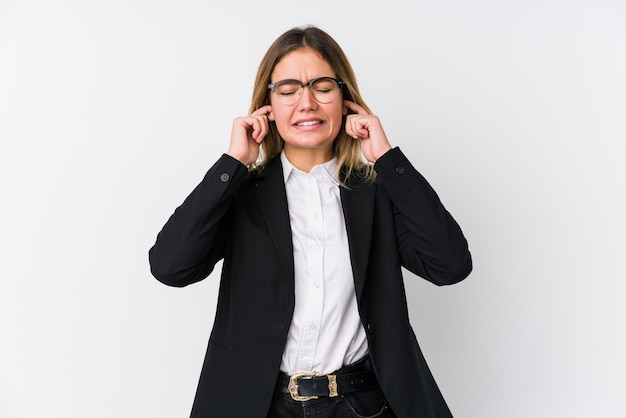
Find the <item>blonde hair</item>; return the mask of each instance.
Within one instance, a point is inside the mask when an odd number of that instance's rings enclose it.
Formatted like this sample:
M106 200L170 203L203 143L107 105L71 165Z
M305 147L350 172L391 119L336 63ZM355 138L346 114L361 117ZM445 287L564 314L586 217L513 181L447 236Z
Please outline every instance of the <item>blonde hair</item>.
M312 49L336 71L336 77L343 81L342 92L343 98L357 103L370 113L369 109L363 101L359 91L353 70L344 52L334 39L321 29L313 26L305 26L293 28L284 33L275 40L262 59L257 72L250 109L250 113L265 105L270 104L270 92L267 86L271 81L271 75L276 65L283 57L291 52L305 48ZM360 142L349 136L345 130L345 117L344 115L341 129L334 143L334 154L338 160L338 167L337 178L345 187L351 174L357 174L370 181L374 181L376 176L372 165L363 158ZM274 123L270 121L268 134L261 144L259 159L249 169L260 169L283 150L284 143Z

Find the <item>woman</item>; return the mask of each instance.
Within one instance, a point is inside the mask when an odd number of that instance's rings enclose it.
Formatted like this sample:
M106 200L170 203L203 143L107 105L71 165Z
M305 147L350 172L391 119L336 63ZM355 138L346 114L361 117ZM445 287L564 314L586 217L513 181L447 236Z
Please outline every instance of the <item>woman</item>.
M256 78L250 115L234 119L229 148L163 227L149 253L153 276L167 285L184 286L206 278L220 259L223 263L216 315L192 411L191 417L275 417L314 416L441 417L452 416L423 358L409 322L401 266L438 285L453 284L465 278L473 268L465 237L430 186L398 148L392 148L379 119L370 112L360 95L352 68L340 47L329 35L314 26L288 30L273 43L262 60Z

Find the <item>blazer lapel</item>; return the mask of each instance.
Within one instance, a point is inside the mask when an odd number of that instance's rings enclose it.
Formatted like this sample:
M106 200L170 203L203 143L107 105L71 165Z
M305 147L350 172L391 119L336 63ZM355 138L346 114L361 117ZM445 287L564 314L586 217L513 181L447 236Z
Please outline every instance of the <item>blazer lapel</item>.
M363 181L355 178L352 178L348 189L341 187L340 192L349 244L351 261L355 284L357 298L361 297L363 287L367 272L373 223L375 199L375 186L367 184Z
M292 292L294 287L293 247L292 238L284 179L280 159L278 157L271 160L259 173L256 178L256 195L263 215L266 221L268 229L273 241L288 279Z

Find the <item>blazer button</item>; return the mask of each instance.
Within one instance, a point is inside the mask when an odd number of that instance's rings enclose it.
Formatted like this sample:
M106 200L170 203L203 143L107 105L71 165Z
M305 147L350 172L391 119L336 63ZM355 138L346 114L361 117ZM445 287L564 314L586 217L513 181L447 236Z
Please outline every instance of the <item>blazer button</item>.
M370 334L374 334L374 327L372 323L370 322L368 322L366 328L367 328L367 332Z
M404 174L405 170L405 168L401 166L397 166L395 170L397 174L401 175Z
M228 182L230 177L228 173L222 173L220 177L220 180L225 183L226 182Z

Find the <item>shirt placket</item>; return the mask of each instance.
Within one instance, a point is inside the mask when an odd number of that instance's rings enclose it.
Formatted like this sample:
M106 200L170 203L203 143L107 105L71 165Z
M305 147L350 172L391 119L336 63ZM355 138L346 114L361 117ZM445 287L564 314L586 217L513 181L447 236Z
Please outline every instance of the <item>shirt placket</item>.
M307 294L307 305L309 309L308 321L302 329L302 337L300 341L297 370L312 370L321 330L323 307L324 282L323 277L324 237L324 221L319 187L316 179L313 174L309 174L306 183L307 230L305 243L307 254L306 278Z

